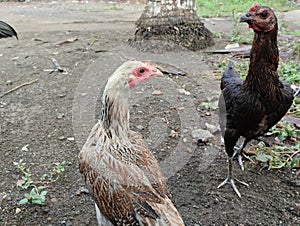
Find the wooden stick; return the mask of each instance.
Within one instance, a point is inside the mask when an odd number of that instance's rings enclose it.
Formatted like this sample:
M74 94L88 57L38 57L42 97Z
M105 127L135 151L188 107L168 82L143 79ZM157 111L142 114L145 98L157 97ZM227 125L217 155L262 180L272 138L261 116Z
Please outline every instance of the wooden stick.
M6 95L24 86L30 85L38 81L38 79L35 79L35 80L28 82L26 82L18 86L14 87L14 88L9 90L0 96L0 98L1 98Z

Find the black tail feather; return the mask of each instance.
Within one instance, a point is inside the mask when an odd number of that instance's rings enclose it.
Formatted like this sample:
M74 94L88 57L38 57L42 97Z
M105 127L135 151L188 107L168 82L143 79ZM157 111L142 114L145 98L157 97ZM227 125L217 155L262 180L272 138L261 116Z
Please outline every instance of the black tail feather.
M227 84L229 80L230 82L232 79L236 79L240 80L240 78L237 72L233 67L233 64L230 60L226 68L226 69L223 73L221 80L221 90L223 90Z
M15 36L18 39L17 33L13 27L12 27L8 24L2 21L0 21L0 39L3 38L11 37Z
M238 73L236 71L233 67L233 65L232 61L229 61L228 65L227 66L225 71L224 72L222 77L229 78L235 77L239 77Z

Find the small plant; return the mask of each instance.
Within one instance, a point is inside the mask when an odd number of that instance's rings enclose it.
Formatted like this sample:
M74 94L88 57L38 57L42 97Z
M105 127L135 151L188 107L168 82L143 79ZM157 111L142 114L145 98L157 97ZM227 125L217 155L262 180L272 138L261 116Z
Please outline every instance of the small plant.
M13 163L23 174L22 178L17 181L17 186L23 189L26 189L30 187L33 183L32 178L31 180L31 175L27 170L25 165L27 164L25 162L24 164L22 158L19 162L15 162Z
M271 128L271 132L273 132L279 140L284 141L288 139L293 140L294 140L299 136L300 132L300 130L296 128L295 127L294 125L285 121L280 121L279 123Z
M44 189L44 186L40 186L38 187L34 187L30 192L25 194L24 196L25 198L19 201L19 204L27 204L29 202L31 203L40 205L45 201L47 192L47 191L42 189Z
M253 145L255 152L254 159L260 162L262 162L268 164L268 169L277 169L285 167L296 168L300 168L300 148L299 144L295 145L294 147L275 145L271 147L267 147L264 142L260 142L256 145Z
M61 176L65 169L64 166L65 168L65 161L63 161L63 162L55 164L55 166L53 168L51 173L50 174L50 182L54 182L58 180L57 179Z
M260 162L268 163L268 168L270 169L286 167L295 168L300 168L300 145L298 142L296 145L296 140L298 140L300 136L300 130L296 128L293 124L284 121L280 121L277 125L271 128L271 130L282 143L279 146L278 144L268 147L264 142L260 142L256 145L251 146L255 151L254 159Z
M21 179L17 179L17 187L23 190L28 190L31 186L32 188L29 193L25 193L23 199L19 201L19 204L24 204L31 203L40 205L45 201L47 192L46 187L46 185L53 183L58 180L64 171L65 169L65 160L60 163L56 163L52 168L49 173L47 173L43 174L40 178L40 180L34 181L32 178L32 173L30 173L29 168L26 167L26 163L24 163L22 159L18 161L20 162L14 162L13 164L20 170L22 174Z

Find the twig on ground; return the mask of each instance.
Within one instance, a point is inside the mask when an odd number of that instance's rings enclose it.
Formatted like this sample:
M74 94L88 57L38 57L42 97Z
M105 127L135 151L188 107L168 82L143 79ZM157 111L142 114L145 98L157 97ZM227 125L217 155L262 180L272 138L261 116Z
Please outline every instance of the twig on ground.
M18 86L14 87L14 88L9 90L3 94L1 96L0 94L0 98L1 98L6 95L13 92L14 91L20 88L25 86L30 85L38 81L38 79L35 79L35 80L28 82L26 82Z

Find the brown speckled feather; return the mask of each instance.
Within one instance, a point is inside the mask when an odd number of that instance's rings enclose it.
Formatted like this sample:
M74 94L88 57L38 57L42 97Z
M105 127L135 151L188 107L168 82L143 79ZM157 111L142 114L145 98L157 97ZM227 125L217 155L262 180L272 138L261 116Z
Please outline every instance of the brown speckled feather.
M112 145L106 150L98 151L99 145L97 145L97 141L99 122L93 129L87 142L81 152L79 161L80 172L84 175L86 184L89 186L96 202L102 214L114 224L116 224L121 220L129 225L140 225L141 222L147 225L147 221L151 225L161 225L155 223L161 214L159 208L161 206L166 208L170 214L174 214L179 220L180 217L168 196L164 178L159 168L157 161L153 155L147 148L141 136L137 133L130 131L129 137L130 143L123 146L119 144ZM163 225L176 225L174 222L171 224L160 224ZM178 225L183 225L183 221L182 223ZM174 218L172 219L178 221Z

